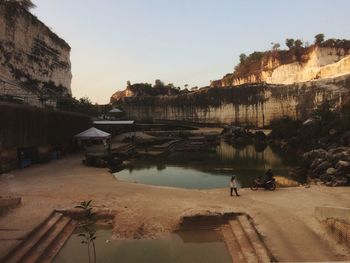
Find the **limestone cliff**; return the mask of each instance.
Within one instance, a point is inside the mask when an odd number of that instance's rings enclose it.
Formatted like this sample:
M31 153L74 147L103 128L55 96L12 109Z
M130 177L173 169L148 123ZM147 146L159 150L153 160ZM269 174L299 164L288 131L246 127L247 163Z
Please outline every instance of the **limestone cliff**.
M111 99L112 103L124 110L129 118L137 120L176 120L193 122L226 124L233 123L237 125L257 127L267 127L272 120L287 116L297 119L305 120L313 109L324 100L329 100L340 105L344 99L350 98L350 41L344 40L331 40L305 48L301 46L282 51L256 52L249 56L245 62L236 67L234 73L226 75L223 79L212 82L211 86L202 88L197 91L178 91L171 93L165 89L157 90L151 87L130 86L125 90L114 94Z
M324 44L316 46L316 45L306 48L301 47L289 50L262 52L254 52L252 58L245 62L238 65L233 73L225 75L221 80L213 81L210 85L214 87L230 87L245 84L260 83L264 82L270 84L290 84L310 81L320 79L330 78L350 74L350 41L344 40L327 40Z
M320 103L325 99L333 101L337 104L341 104L344 98L349 96L350 86L350 75L332 79L322 80L290 85L275 85L262 83L258 84L247 84L234 87L223 88L219 87L211 87L203 88L198 91L185 93L180 95L170 96L140 96L122 97L114 101L114 105L123 109L126 113L128 118L141 121L158 120L172 120L207 123L216 123L227 124L232 123L239 125L257 127L265 127L269 125L272 120L287 116L297 119L305 120L310 112Z
M65 95L71 94L71 78L72 80L70 57L70 46L55 34L45 25L29 12L14 3L2 1L0 3L0 96L5 96L19 98L30 104L40 106L47 104L55 107L55 98Z

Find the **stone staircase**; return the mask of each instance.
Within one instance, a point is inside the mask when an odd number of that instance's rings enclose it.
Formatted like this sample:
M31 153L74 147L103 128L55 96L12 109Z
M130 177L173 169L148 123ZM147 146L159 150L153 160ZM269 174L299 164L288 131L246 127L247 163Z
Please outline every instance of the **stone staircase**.
M225 224L224 223L221 227L222 234L227 247L232 259L232 262L239 263L243 263L269 262L273 261L272 257L262 240L258 234L255 228L246 214L240 214L230 220Z
M14 263L19 262L23 263L46 262L51 262L77 226L77 222L59 212L54 211L40 224L35 228L8 254L0 261L4 263Z

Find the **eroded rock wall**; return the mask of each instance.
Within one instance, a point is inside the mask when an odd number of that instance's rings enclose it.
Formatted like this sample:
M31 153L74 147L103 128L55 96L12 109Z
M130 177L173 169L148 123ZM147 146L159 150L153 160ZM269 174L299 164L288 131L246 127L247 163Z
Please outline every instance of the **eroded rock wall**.
M348 94L350 89L350 76L333 79L311 82L295 85L270 85L264 84L246 85L230 88L212 87L189 93L175 96L125 97L114 103L119 107L123 108L126 113L128 118L138 120L174 120L207 123L219 123L223 124L234 123L237 125L260 127L268 126L272 120L287 116L300 119L306 119L311 110L324 100L331 100L339 104L342 102L342 98Z
M291 84L310 81L318 79L334 78L335 77L350 74L350 50L347 48L323 47L314 46L307 49L303 49L303 53L298 55L291 53L294 51L285 51L269 52L264 55L260 61L256 62L258 64L250 70L249 69L244 72L236 72L227 75L220 80L212 82L212 86L218 86L225 87L236 86L246 84L260 83L264 82L270 84Z
M50 104L55 107L55 98L62 95L71 94L71 78L72 80L70 57L70 46L55 34L32 14L12 3L2 1L0 4L0 96L13 96L21 98L27 103L38 106L45 104Z

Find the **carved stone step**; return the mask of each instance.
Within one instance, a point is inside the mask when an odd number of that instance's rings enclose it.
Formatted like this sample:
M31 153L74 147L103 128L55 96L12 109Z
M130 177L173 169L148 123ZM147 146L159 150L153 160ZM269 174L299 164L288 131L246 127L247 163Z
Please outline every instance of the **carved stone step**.
M38 244L38 243L47 233L51 231L55 224L61 219L63 215L60 213L52 213L43 223L31 232L28 236L24 238L23 242L18 245L13 252L11 252L9 256L5 258L4 262L11 263L15 263L20 262L29 251Z
M41 257L38 262L43 263L48 263L52 262L55 257L59 252L74 231L77 225L77 221L71 220L57 237L54 241Z
M63 230L69 223L72 220L68 217L61 217L61 218L54 226L51 231L46 234L33 249L29 251L21 262L22 263L32 263L37 262L37 261L44 253L59 235Z
M245 263L246 261L241 250L240 245L239 245L237 240L231 229L230 225L226 224L224 225L222 225L221 228L222 233L225 243L230 254L232 259L232 262L237 263Z
M238 218L239 221L246 234L252 245L258 258L259 262L270 262L270 257L268 252L265 246L259 236L254 227L249 220L247 216L248 215L239 215Z
M255 263L259 262L258 258L251 243L238 220L231 220L229 223L233 232L237 239L244 257L248 263Z

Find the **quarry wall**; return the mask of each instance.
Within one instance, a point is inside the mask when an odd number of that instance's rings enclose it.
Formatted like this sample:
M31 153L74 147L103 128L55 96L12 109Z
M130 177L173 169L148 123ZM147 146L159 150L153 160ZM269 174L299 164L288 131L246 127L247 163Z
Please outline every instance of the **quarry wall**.
M332 78L344 75L350 74L350 53L349 49L342 48L320 47L316 46L305 50L303 55L302 53L298 59L295 54L291 54L293 51L268 52L259 61L255 62L256 65L248 65L245 70L238 70L232 74L228 74L220 80L213 81L212 86L228 87L246 84L262 83L263 82L270 84L286 84L284 85L310 81L318 79Z
M269 125L272 120L287 116L297 119L307 119L308 115L318 104L327 99L333 101L337 104L341 104L343 97L349 95L350 85L350 78L347 76L333 79L314 81L301 84L287 85L271 85L265 84L245 85L229 88L214 87L202 89L198 91L176 96L154 96L124 97L113 104L123 109L126 113L128 118L138 120L177 120L194 122L228 124L233 123L237 125L260 127L265 127Z
M71 82L72 76L71 72L70 53L71 47L54 33L45 25L29 12L11 2L1 1L0 4L0 96L14 96L18 98L22 98L28 104L39 106L47 104L55 107L55 97L64 95L71 94Z

